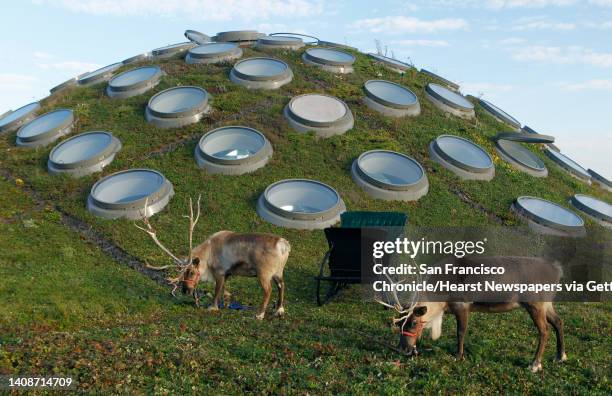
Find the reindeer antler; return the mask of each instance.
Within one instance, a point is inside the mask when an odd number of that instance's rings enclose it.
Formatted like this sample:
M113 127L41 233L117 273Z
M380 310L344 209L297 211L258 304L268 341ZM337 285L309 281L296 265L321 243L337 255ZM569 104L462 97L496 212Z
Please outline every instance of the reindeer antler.
M142 213L142 221L146 228L142 227L135 223L134 224L137 228L145 232L150 236L157 246L161 248L164 252L172 258L175 263L175 265L181 267L185 266L185 262L180 259L161 243L157 237L156 231L151 225L147 215L148 205L148 197L145 201L144 210ZM152 269L161 270L166 269L172 267L172 265L157 267L151 266L147 264L147 267Z
M189 254L187 262L189 264L191 264L193 259L192 255L193 247L193 231L199 219L200 215L200 207L201 195L199 195L197 202L197 212L195 218L194 217L193 204L191 196L189 199L190 208L190 212L189 216L184 215L183 217L189 218Z
M189 199L190 205L190 214L183 216L189 219L189 255L187 260L180 259L161 243L158 238L156 230L154 229L149 220L147 215L148 211L148 198L146 199L143 211L141 212L142 216L142 223L146 226L144 227L140 226L134 222L135 227L147 233L159 248L174 260L174 265L169 265L158 267L152 266L147 263L146 267L156 270L163 270L175 266L182 271L192 262L193 240L193 232L200 216L200 205L201 195L199 195L197 203L197 212L194 219L194 213L192 199ZM173 279L168 279L172 282Z
M383 301L379 299L374 300L384 306L395 310L402 316L393 319L394 324L400 322L404 320L410 316L416 304L416 296L413 296L411 303L408 307L403 307L396 292L394 287L392 287L391 296L393 297L394 303L393 305ZM385 273L386 279L393 285L397 284L389 277L389 275Z

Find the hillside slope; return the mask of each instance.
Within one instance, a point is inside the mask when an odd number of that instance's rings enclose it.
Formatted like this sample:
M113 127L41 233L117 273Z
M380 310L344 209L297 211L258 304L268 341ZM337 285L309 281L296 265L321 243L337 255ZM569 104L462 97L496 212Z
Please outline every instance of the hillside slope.
M433 392L445 383L458 392L500 391L505 385L518 392L541 390L539 377L528 375L524 370L531 356L533 339L527 315L517 312L488 322L477 315L470 340L474 359L459 367L450 356L454 340L447 336L424 361L393 364L396 354L343 327L363 330L390 343L396 342L387 322L391 313L361 302L355 290L342 294L335 302L323 308L315 307L312 278L327 247L322 231L302 231L279 228L263 221L255 212L256 199L269 184L285 178L311 178L336 188L350 210L393 210L407 213L411 224L423 226L456 226L518 223L509 207L519 195L535 195L568 207L569 196L583 192L612 202L612 194L575 180L549 160L536 146L531 147L550 169L548 178L535 178L515 170L496 155L490 137L508 129L476 105L476 118L470 122L442 113L425 98L424 87L431 79L413 70L401 76L375 64L364 55L356 52L355 73L339 76L302 64L300 53L246 49L244 58L269 54L288 62L294 73L294 81L276 91L247 90L228 81L231 65L188 65L181 59L150 62L161 66L167 74L156 88L140 96L122 100L110 99L103 93L107 83L70 89L43 101L41 113L63 107L72 109L79 119L72 135L91 130L108 130L121 140L124 148L103 172L78 179L47 174L46 163L51 146L35 151L14 146L15 132L0 137L0 171L9 180L19 179L54 211L79 220L132 255L157 266L169 263L165 255L127 220L105 221L90 215L84 206L92 184L103 176L127 168L151 168L160 171L173 183L176 194L166 209L151 219L165 245L181 255L187 251L187 223L181 216L186 213L188 198L202 195L203 215L193 237L198 241L219 230L270 232L283 235L294 247L287 267L288 319L255 323L249 313L223 312L211 316L183 306L164 314L173 320L147 323L143 328L146 335L162 333L166 346L145 344L168 353L178 346L177 316L185 319L188 345L196 345L198 338L205 343L183 354L180 360L151 373L167 378L180 373L191 376L190 360L216 362L203 365L212 377L186 380L187 384L226 380L224 372L239 378L224 385L229 392L241 390L278 391L287 380L297 389L367 391L380 373L390 382L377 384L379 390L389 392L408 384ZM361 152L377 148L395 150L415 157L428 172L430 192L415 203L372 200L351 181L350 164ZM193 153L197 141L204 132L222 125L243 125L258 129L268 137L275 150L271 161L257 172L240 176L209 175L197 167ZM604 323L596 332L601 335L609 334L609 304L576 307L567 303L560 311L569 318L568 324L584 331L568 331L568 349L578 355L567 368L553 369L550 359L554 347L551 339L547 353L547 363L552 369L544 374L544 387L549 391L586 391L595 377L602 392L610 387L605 371L605 349L587 348L580 337L588 332L579 318L590 316L591 324ZM355 128L343 135L321 140L312 134L301 135L290 131L281 111L292 96L314 92L327 93L346 101L355 116ZM178 85L197 85L211 93L213 111L199 123L177 129L159 129L145 121L144 114L148 99L157 92ZM491 182L463 181L429 159L427 148L431 140L444 133L466 137L485 147L494 159L497 174ZM418 94L423 113L415 118L393 119L380 116L362 103L362 85L366 80L379 78L399 82ZM254 279L232 279L228 286L243 304L256 305L261 295ZM126 348L138 348L137 338L122 327L116 333L99 331L85 327L85 338L123 339ZM493 383L467 383L457 380L475 370L484 370L485 361L498 363L486 369ZM516 345L516 339L494 340L500 325L529 342ZM6 309L5 329L13 319L19 319L20 326L28 327L28 318ZM51 328L74 326L61 318L48 321ZM59 359L60 350L40 352L53 362ZM575 380L557 382L556 369ZM129 364L135 355L127 353L118 357ZM168 380L163 386L181 388L181 384ZM150 293L160 299L161 288L152 288ZM287 361L277 361L277 351L282 351ZM447 320L444 327L448 335L453 323ZM72 268L66 268L65 277L73 277ZM226 328L231 341L217 329ZM290 368L293 363L304 366L300 370ZM11 238L21 238L18 230ZM143 387L147 379L139 377ZM34 244L45 243L32 238Z

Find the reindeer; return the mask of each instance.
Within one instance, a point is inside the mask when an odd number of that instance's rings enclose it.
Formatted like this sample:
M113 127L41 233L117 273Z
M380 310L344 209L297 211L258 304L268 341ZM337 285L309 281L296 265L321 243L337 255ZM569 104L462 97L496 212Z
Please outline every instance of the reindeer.
M418 355L416 344L424 329L430 329L432 340L438 339L442 332L442 321L444 313L454 314L456 321L456 335L457 339L456 354L457 359L464 360L464 342L467 332L468 320L470 312L500 313L510 311L522 307L528 312L539 333L539 340L534 359L530 366L531 371L535 373L542 370L542 358L549 334L548 323L552 326L556 334L557 355L555 360L562 362L567 360L564 342L563 322L554 309L552 302L538 301L531 302L519 301L517 294L507 293L500 295L499 302L433 302L416 297L419 301L413 301L408 307L403 307L396 292L392 292L390 300L395 304L378 300L380 304L397 310L400 316L392 320L400 329L399 349L410 355ZM509 256L456 259L453 255L442 262L465 266L485 264L491 266L513 266L514 273L496 277L497 282L510 283L515 282L518 274L522 283L543 283L558 282L561 277L561 269L557 263L553 263L537 257L517 257ZM469 275L461 281L469 284ZM544 298L555 297L549 294Z
M215 311L219 309L219 302L222 294L229 298L229 294L225 289L225 283L229 276L234 275L257 277L263 290L263 300L256 316L258 320L263 320L272 290L272 280L276 284L278 291L278 300L275 313L277 317L285 314L284 305L285 284L283 277L283 271L291 249L289 242L285 239L275 235L252 233L237 233L230 231L220 231L212 235L197 247L193 248L193 232L200 216L200 196L197 202L197 210L194 217L193 201L190 197L190 214L184 217L189 218L189 256L185 259L181 259L176 256L159 241L155 230L150 223L147 214L148 201L146 202L142 218L144 226L134 225L149 235L155 243L159 247L173 260L174 264L158 267L147 265L147 267L156 270L164 270L175 266L179 272L179 276L167 279L174 285L173 296L179 285L184 294L194 297L195 302L199 307L199 298L196 288L200 280L215 282L215 292L213 302L208 309Z

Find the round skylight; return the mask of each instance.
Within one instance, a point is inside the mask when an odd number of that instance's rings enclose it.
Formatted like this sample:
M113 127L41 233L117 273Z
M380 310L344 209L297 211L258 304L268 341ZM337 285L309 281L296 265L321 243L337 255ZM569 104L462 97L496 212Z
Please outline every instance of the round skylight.
M213 41L220 42L244 42L245 44L249 44L256 41L261 37L265 35L254 30L236 30L238 31L233 31L219 32L214 38L213 36Z
M61 83L54 87L49 90L50 94L52 95L68 88L76 86L78 83L78 77L74 77Z
M306 94L293 97L285 107L284 114L291 127L298 132L304 133L310 131L314 131L318 135L322 137L328 137L333 135L342 134L353 127L354 123L353 115L348 107L343 101L331 96L320 94Z
M515 142L503 139L495 141L496 149L501 158L512 165L515 168L536 177L546 177L548 173L545 163L533 153L521 145Z
M33 102L17 109L17 110L5 113L0 119L0 133L4 133L16 130L22 125L27 122L31 120L35 117L37 112L40 108L40 104L37 102Z
M193 64L197 63L208 64L223 62L241 58L243 54L243 51L236 43L207 43L190 49L185 59L188 64Z
M265 49L282 49L295 50L301 48L305 45L302 39L298 37L276 35L274 36L267 36L259 38L256 44L256 48Z
M331 72L344 74L353 72L353 63L355 62L355 58L353 55L336 49L314 47L316 48L310 48L305 51L302 57L303 61L307 64L317 66Z
M185 37L192 42L193 42L199 45L202 45L206 43L211 42L211 38L207 35L197 31L193 30L186 30L184 33Z
M125 218L130 219L139 219L145 215L149 217L162 210L167 204L174 193L172 184L159 172L148 169L132 169L112 174L101 179L93 185L88 198L87 207L90 212L100 217L107 219ZM144 213L146 203L147 213Z
M146 112L146 116L147 120L162 128L171 128L184 126L193 123L198 122L202 117L206 113L210 110L208 93L203 88L192 86L182 86L167 89L156 94L149 100Z
M32 148L46 146L59 138L70 133L74 125L75 119L72 111L68 109L59 109L44 114L32 120L20 128L17 133L16 142L17 146L32 147Z
M412 91L405 87L389 81L381 80L369 80L364 85L364 90L366 95L364 99L365 103L372 109L388 116L398 117L409 116L415 116L420 114L420 105L417 97Z
M123 61L123 65L125 65L143 62L150 60L152 56L151 52L145 52L128 58Z
M101 68L91 72L85 74L79 77L78 82L79 85L86 86L95 84L107 81L111 78L116 70L123 66L123 62L119 62Z
M361 154L352 164L351 173L354 181L371 196L378 199L391 200L414 201L427 194L429 185L424 169L417 161L410 157L400 153L384 150L372 150Z
M530 127L526 125L524 125L521 129L524 133L537 134L539 133Z
M280 36L289 37L293 37L300 38L304 43L305 44L312 45L316 45L319 43L319 39L317 37L301 33L285 32L274 32L276 33L271 33L267 36L269 37ZM307 41L303 40L307 38Z
M515 200L512 209L519 215L527 220L530 227L538 232L550 234L579 236L585 234L584 221L578 215L568 209L550 201L535 197L527 196L521 196Z
M258 214L265 220L278 226L301 229L320 229L331 226L339 221L341 213L346 210L344 203L337 192L330 186L316 181L303 179L290 179L277 182L267 187L258 200L257 209Z
M252 172L264 166L272 156L272 146L262 133L254 129L242 126L226 126L209 131L200 140L196 147L195 154L196 161L200 167L205 169L209 172L230 175L237 175Z
M114 77L109 81L106 92L109 97L116 98L126 98L136 96L146 92L158 84L164 74L162 70L157 66L145 66L124 72Z
M239 61L235 64L230 73L230 80L235 83L251 89L277 89L291 81L293 77L293 73L289 67L285 62L276 59L258 57L260 58L250 58Z
M528 143L551 143L555 141L555 138L552 136L546 135L516 132L501 132L495 136L495 139L502 140L508 140L517 142Z
M512 127L517 130L521 130L521 123L513 117L501 109L490 102L483 99L478 99L481 105L487 112L500 121Z
M533 135L544 136L549 136L540 134L533 129L526 125L521 128L521 131L527 134ZM550 142L551 143L546 143L546 147L547 147L555 151L560 152L560 149L555 145ZM551 137L553 140L551 141L554 141L553 137Z
M463 179L470 180L479 180L490 181L494 176L495 170L493 162L488 153L480 146L466 139L457 136L449 135L442 135L430 143L429 149L430 157L437 162Z
M470 119L474 117L474 107L472 103L463 96L456 92L437 84L430 83L426 87L426 97L431 100L434 105L443 111L453 114L462 118Z
M113 137L111 133L103 131L95 131L83 133L63 141L54 148L49 155L48 165L48 169L51 174L68 174L74 177L79 177L100 171L106 166L112 162L116 154L121 148L121 144L117 138Z
M599 173L591 169L587 169L588 173L592 176L592 181L595 181L602 188L608 191L612 191L612 182Z
M185 42L174 44L168 45L163 47L157 48L151 51L153 57L159 59L165 59L181 55L198 44L192 43L194 42L188 41L190 42Z
M368 53L368 56L372 58L376 61L381 63L389 69L398 73L403 74L407 70L413 67L406 63L400 61L396 59L373 53Z
M565 170L570 174L576 178L580 180L584 181L590 184L591 182L591 175L587 171L587 170L571 159L565 155L550 148L546 148L545 151L546 155L558 165Z
M425 69L421 69L420 72L429 76L432 77L440 82L441 82L447 87L455 91L458 91L460 87L459 85L435 73Z
M612 206L608 203L588 195L581 194L577 194L572 197L570 201L572 205L586 214L602 225L609 228L612 227Z

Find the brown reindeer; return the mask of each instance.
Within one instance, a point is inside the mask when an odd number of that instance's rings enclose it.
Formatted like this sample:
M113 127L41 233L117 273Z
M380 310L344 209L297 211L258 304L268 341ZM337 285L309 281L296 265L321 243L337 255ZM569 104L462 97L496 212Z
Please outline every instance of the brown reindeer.
M193 248L193 231L200 215L200 198L198 198L197 211L195 217L191 198L190 202L190 215L186 216L189 220L189 255L187 259L180 259L166 248L159 240L147 217L143 216L144 227L136 225L136 227L146 232L161 249L173 259L174 264L160 267L147 266L153 269L160 270L175 267L179 270L179 277L168 279L174 286L173 293L180 286L183 293L194 297L197 305L199 305L199 299L196 288L200 280L215 282L215 292L213 301L208 310L218 310L221 295L230 296L225 290L225 283L230 275L257 277L264 292L263 300L256 316L259 320L263 319L272 292L272 280L276 285L279 293L275 314L281 317L284 313L284 302L285 284L283 278L283 271L291 249L289 242L285 239L275 235L251 233L237 233L229 231L222 231L215 233L197 247ZM145 214L147 209L145 202Z
M500 296L499 302L426 302L426 298L407 307L402 307L396 292L391 293L394 305L381 301L377 301L388 307L395 308L401 315L393 321L400 328L399 348L409 355L417 355L417 341L421 336L424 329L430 329L432 339L436 341L442 334L442 321L444 313L450 313L454 315L456 320L456 334L457 340L456 355L461 361L464 357L464 343L467 332L469 312L502 313L522 307L527 311L534 323L539 333L539 340L534 359L530 366L532 372L542 371L542 358L549 334L549 323L553 328L556 335L557 353L556 360L560 362L567 360L564 343L563 322L556 312L551 302L538 301L530 302L518 301L518 296L506 294ZM532 257L485 257L474 259L467 258L459 259L452 257L443 262L456 263L464 266L484 264L498 266L511 265L515 271L512 275L496 277L496 281L512 283L519 273L522 283L558 282L561 277L561 269L557 263L552 263L540 258ZM467 284L470 279L463 279Z

